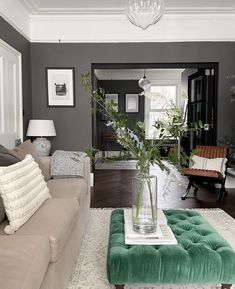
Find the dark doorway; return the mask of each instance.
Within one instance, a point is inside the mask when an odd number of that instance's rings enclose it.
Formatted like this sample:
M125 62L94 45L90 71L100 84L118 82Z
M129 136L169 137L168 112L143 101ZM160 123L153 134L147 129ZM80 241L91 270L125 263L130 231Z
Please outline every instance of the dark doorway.
M189 153L190 151L190 144L192 142L191 149L199 142L206 144L216 144L217 110L218 74L218 63L129 63L125 64L121 63L93 63L91 69L91 73L94 90L100 85L106 86L106 90L110 93L119 93L119 108L121 111L124 101L121 96L127 93L138 93L139 91L128 81L130 91L123 89L119 91L113 85L119 81L128 80L126 79L117 79L109 77L109 81L114 80L111 87L107 79L102 79L96 72L96 70L105 70L106 74L110 74L112 70L117 70L122 75L121 70L132 70L138 69L144 71L150 69L163 70L182 69L181 86L185 87L185 90L188 95L189 101L187 116L188 122L193 122L201 119L203 122L211 125L209 131L203 131L201 135L194 135L182 141L181 143ZM131 178L136 172L127 167L123 170L119 169L100 169L93 163L94 181L95 185L92 192L91 206L96 207L115 207L130 206L131 202ZM93 129L92 142L93 146L98 148L101 152L104 144L106 149L112 149L116 150L112 138L110 140L110 135L106 135L106 141L105 145L102 141L105 135L103 133L105 126L105 121L99 113L93 114L92 125ZM171 203L167 203L168 207L193 206L208 206L208 203L205 204L200 201L190 204L191 199L187 199L187 203L183 204L176 194L174 199ZM136 78L130 79L135 81L138 89L138 82ZM198 95L196 101L194 94ZM145 102L140 100L140 105ZM131 118L137 115L129 116L131 121Z
M188 81L188 127L194 127L194 124L200 121L205 125L205 129L198 131L191 132L190 137L190 151L197 146L195 145L214 145L216 141L216 113L215 82L214 69L199 69L199 71L189 76Z
M189 126L194 122L200 120L205 124L207 124L206 129L198 133L194 133L189 137L191 138L184 141L185 146L188 152L194 148L198 144L202 144L215 145L217 136L217 101L218 79L218 63L209 63L204 63L93 63L91 68L92 76L92 80L95 87L99 81L96 76L95 71L100 69L110 71L116 70L118 71L122 70L145 69L154 69L158 70L177 69L193 70L195 71L188 76L188 111L187 116ZM93 115L93 136L92 138L93 146L99 146L100 139L99 132L100 128L99 117L98 115Z

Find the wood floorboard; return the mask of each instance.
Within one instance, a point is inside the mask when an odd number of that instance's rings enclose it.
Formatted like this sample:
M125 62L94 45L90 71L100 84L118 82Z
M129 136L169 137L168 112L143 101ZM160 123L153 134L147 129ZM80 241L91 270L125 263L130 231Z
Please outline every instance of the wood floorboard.
M92 190L91 195L91 207L96 208L114 208L131 207L131 195L132 177L136 175L136 170L95 170L95 185ZM158 192L158 207L161 208L221 208L233 217L235 218L235 189L228 189L228 195L224 198L223 202L216 202L218 191L211 189L200 187L196 197L188 198L185 200L181 200L181 194L182 196L186 188L178 186L173 192L171 192L164 198L161 192Z

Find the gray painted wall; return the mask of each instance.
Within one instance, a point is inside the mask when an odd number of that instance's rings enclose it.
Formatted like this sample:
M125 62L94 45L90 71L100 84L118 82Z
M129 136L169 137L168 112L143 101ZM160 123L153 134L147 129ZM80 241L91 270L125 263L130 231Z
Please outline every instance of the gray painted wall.
M126 101L125 94L128 93L133 93L138 94L142 92L142 90L138 84L138 80L98 80L98 86L104 88L106 93L118 93L118 108L120 112L125 112L125 99ZM127 113L127 125L130 129L134 128L137 121L144 121L144 96L140 94L139 99L139 113ZM107 149L107 143L105 144L102 139L102 132L108 131L112 131L112 128L106 126L106 121L100 119L100 114L97 121L97 134L98 144L99 144L98 148L104 150L106 144L106 151ZM114 142L109 142L109 150L114 150L119 151L121 146Z
M20 52L21 52L22 56L22 89L23 96L24 122L23 124L24 128L24 136L28 127L28 122L32 115L32 104L31 73L31 67L30 46L30 42L25 38L18 32L7 22L0 16L0 38Z
M218 137L230 131L230 127L235 124L234 115L235 107L235 103L230 104L230 86L233 81L225 79L227 75L235 73L235 42L204 42L200 43L196 42L192 43L130 43L86 44L72 43L56 44L34 43L31 45L32 75L33 118L49 118L54 119L57 131L57 136L53 141L53 150L58 149L80 149L91 144L92 135L91 130L91 118L89 98L85 93L80 81L82 73L89 71L91 68L91 63L139 63L143 62L147 63L188 62L219 62L219 79L218 112ZM46 66L59 67L75 67L76 108L47 108L47 99L45 72Z

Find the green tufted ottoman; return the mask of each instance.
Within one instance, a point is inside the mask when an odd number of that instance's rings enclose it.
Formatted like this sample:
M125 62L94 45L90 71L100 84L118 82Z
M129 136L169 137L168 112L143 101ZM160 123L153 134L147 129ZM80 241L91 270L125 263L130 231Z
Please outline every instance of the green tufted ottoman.
M222 288L231 288L231 284L235 283L235 252L231 247L199 213L194 211L180 210L164 210L168 222L178 241L178 245L150 245L146 246L140 245L126 245L124 234L124 210L114 210L111 215L109 243L107 261L107 273L109 282L119 288L124 288L124 284L222 284Z

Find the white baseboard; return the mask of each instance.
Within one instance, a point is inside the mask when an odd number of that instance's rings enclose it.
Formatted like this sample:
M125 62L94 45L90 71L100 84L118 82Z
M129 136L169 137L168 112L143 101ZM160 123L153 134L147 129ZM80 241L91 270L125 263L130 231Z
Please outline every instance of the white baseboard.
M94 173L90 173L90 187L93 187L94 185Z

